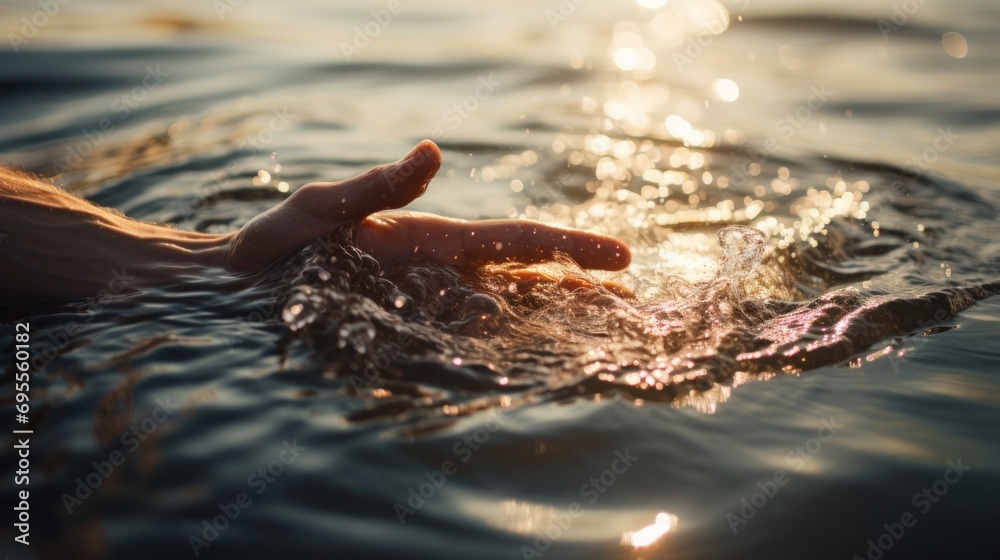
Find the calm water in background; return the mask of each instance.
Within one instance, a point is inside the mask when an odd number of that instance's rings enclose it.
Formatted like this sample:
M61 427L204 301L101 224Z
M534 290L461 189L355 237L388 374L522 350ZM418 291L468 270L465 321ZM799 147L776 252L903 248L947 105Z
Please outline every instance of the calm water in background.
M435 137L446 155L442 172L415 209L468 218L525 215L620 235L635 248L635 265L615 278L636 290L634 303L557 294L513 309L524 331L407 323L396 314L343 300L314 273L300 272L313 250L249 288L220 275L108 301L4 309L3 349L12 349L11 322L30 319L35 353L58 347L32 379L31 557L183 558L193 554L190 539L244 491L253 502L200 552L203 557L457 558L583 558L852 558L909 512L916 521L883 557L930 558L992 552L1000 471L997 363L998 190L998 5L983 1L899 3L903 18L888 1L809 4L759 0L720 7L708 2L587 3L559 15L559 3L515 2L493 7L407 2L383 29L370 22L383 3L245 2L230 11L196 2L67 4L25 44L0 52L0 152L5 163L60 175L60 185L135 217L203 231L231 231L305 181L343 178L399 156L420 138ZM82 504L65 499L116 450L125 458ZM934 502L913 499L959 460L972 468ZM3 32L18 32L39 6L4 2ZM665 512L670 530L648 548L623 536L649 525ZM360 389L347 372L379 354L393 362ZM289 285L320 294L305 306L314 323L303 330L303 308L284 307ZM734 224L756 227L767 244L742 230L731 230L722 252L715 233ZM5 369L4 415L13 416L12 369ZM4 523L3 553L26 556ZM292 442L305 449L288 464L273 463ZM162 422L149 422L163 402L175 408ZM121 435L146 420L142 442ZM5 473L14 471L10 442L3 451ZM14 486L5 478L2 503L13 503ZM355 36L367 24L378 33L366 43ZM84 325L74 337L63 335L70 320ZM457 466L452 476L435 475L448 460ZM624 470L616 452L637 458ZM251 476L270 465L275 477Z

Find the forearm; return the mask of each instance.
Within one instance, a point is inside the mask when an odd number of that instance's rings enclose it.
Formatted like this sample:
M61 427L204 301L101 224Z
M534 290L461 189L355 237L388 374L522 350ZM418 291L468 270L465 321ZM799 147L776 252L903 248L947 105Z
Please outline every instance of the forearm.
M223 266L230 236L185 232L132 220L115 211L102 208L45 184L4 170L0 170L0 247L0 301L11 301L40 298L85 297L113 288L115 292L125 289L136 289L169 275L170 271L200 266Z

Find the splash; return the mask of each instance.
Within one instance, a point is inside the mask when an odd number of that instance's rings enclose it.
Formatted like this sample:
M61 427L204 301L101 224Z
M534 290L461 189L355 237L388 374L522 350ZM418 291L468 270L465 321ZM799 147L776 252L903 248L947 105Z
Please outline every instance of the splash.
M376 261L337 236L304 250L293 265L300 271L282 310L294 342L309 346L330 377L361 398L354 420L397 414L456 415L494 404L614 395L713 412L739 385L831 365L853 367L865 361L888 358L896 368L917 351L908 335L947 330L961 310L998 291L995 256L957 254L965 238L983 240L981 246L991 248L993 207L957 186L913 178L889 167L869 168L821 157L801 166L750 162L736 149L698 149L668 141L565 134L555 141L570 164L549 175L563 187L592 194L584 202L530 207L516 217L540 219L616 236L633 247L633 264L625 273L589 275L568 258L535 268L549 278L580 277L581 283L520 282L517 263L474 270L421 262L388 277ZM929 210L945 206L980 218L975 232ZM626 298L601 286L605 279L625 285L635 296Z

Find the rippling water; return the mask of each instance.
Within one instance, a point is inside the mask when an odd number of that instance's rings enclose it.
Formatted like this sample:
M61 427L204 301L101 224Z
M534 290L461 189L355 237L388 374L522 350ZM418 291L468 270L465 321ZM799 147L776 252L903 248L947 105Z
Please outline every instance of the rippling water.
M353 248L320 243L254 277L192 276L155 290L40 305L2 306L3 348L14 350L13 321L30 321L32 330L31 549L13 544L13 526L4 524L2 550L16 558L254 557L391 558L932 558L989 552L1000 480L997 324L1000 262L997 5L983 0L790 3L783 1L640 0L634 3L563 2L457 7L441 1L359 4L222 2L68 3L52 15L30 2L3 3L7 47L0 54L0 152L5 163L56 176L61 186L138 218L211 233L232 231L306 181L343 178L397 157L422 137L438 141L445 165L416 209L467 218L526 217L616 235L633 247L633 265L623 273L594 273L590 285L525 282L511 266L472 271L429 265L388 272ZM14 369L5 365L3 414L14 415ZM567 260L538 268L554 278L583 273ZM16 470L12 438L2 451L6 473ZM5 477L3 503L15 503L15 486ZM598 287L615 281L633 294Z

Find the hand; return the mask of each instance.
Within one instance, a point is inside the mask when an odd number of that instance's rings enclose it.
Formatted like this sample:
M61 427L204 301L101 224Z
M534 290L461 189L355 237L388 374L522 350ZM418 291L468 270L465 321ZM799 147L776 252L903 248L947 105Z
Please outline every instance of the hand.
M614 238L525 220L501 220L467 221L414 212L376 212L400 208L422 195L441 164L441 153L434 143L424 140L398 162L376 167L357 177L334 183L310 183L300 188L282 203L248 222L231 241L226 261L227 269L237 272L256 269L352 222L360 221L357 240L358 247L375 258L386 271L398 271L413 260L422 258L454 266L478 266L511 262L530 264L551 261L557 253L566 254L582 267L590 269L619 270L628 266L630 259L629 247ZM523 280L531 275L526 273L518 277Z
M357 177L334 183L311 183L300 188L285 201L251 220L235 234L212 234L181 231L159 225L136 221L67 193L27 175L0 167L0 223L5 227L0 265L0 302L96 296L141 288L198 266L241 272L258 269L350 223L359 223L357 244L389 271L401 270L417 257L455 266L475 266L507 262L527 264L549 261L562 252L585 268L617 270L626 267L631 259L628 247L613 238L522 220L492 220L472 222L416 213L375 213L404 206L422 194L441 164L441 153L433 143L424 140L400 161L377 167ZM591 285L585 280L548 277L536 271L516 271L517 282L559 281L562 286Z

